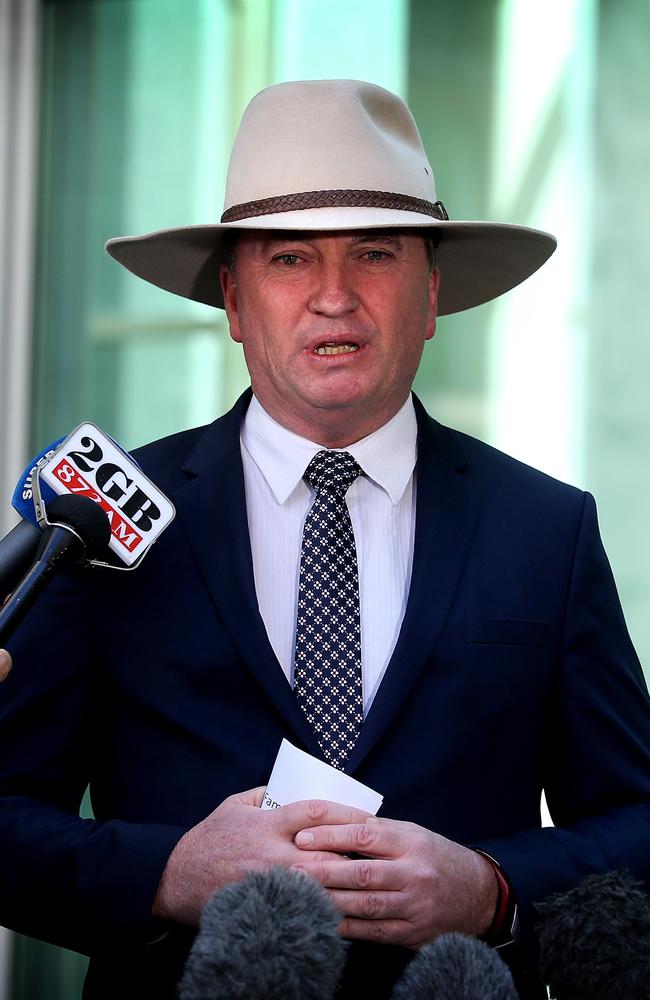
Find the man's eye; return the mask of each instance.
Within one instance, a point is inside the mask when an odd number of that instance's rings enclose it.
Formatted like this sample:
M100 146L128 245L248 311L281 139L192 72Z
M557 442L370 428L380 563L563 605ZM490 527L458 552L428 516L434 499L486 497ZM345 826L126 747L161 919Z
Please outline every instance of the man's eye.
M380 250L370 250L365 252L364 256L371 262L378 262L383 260L389 257L389 254L387 252Z
M273 258L274 261L279 263L285 266L290 267L295 266L299 261L298 255L286 253L288 254L280 254Z

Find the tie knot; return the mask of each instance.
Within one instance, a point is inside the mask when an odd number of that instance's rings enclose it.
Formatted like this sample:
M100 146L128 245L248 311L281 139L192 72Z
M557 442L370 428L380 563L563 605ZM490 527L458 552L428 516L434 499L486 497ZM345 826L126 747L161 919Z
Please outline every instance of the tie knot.
M350 486L363 471L350 453L322 450L313 457L305 471L304 478L317 492L326 491L344 497Z

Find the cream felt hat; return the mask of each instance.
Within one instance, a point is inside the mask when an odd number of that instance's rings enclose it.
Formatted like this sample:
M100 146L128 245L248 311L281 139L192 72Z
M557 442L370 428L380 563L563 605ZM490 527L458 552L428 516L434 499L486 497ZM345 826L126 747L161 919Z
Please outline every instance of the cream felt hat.
M371 83L345 80L286 82L258 92L245 110L234 144L228 172L223 214L220 223L160 230L142 236L111 239L106 245L108 253L134 274L172 293L223 308L219 277L224 233L234 229L325 231L399 228L430 229L436 244L436 262L442 275L437 310L442 315L477 306L511 289L537 270L555 250L556 239L548 233L522 226L470 221L451 221L435 192L434 178L415 122L406 104L396 95Z

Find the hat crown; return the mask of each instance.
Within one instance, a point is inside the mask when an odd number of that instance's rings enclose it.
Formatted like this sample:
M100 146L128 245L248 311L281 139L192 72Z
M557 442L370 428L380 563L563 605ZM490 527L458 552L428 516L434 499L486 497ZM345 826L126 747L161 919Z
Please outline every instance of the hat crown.
M398 193L431 202L436 202L434 178L414 119L406 105L399 97L376 85L360 81L326 80L284 83L267 88L255 96L246 109L234 143L227 179L224 210L245 203L307 191L366 190Z
M493 299L532 274L553 252L556 240L549 234L523 227L479 222L450 221L443 205L437 201L432 171L411 113L399 97L371 83L349 80L331 80L284 83L265 89L249 103L237 134L229 167L223 215L218 223L188 226L108 241L107 251L132 272L176 294L223 308L224 303L217 275L224 258L224 236L234 228L261 232L282 230L338 232L393 228L413 232L431 231L436 244L436 262L442 276L438 299L438 315L460 311Z

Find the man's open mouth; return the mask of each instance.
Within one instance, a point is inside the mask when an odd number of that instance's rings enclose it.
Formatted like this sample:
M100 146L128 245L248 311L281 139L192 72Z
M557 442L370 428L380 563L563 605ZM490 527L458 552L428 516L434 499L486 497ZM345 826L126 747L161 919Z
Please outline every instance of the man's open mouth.
M359 350L358 344L348 343L340 344L326 343L315 348L314 351L317 355L333 355L344 354L354 352Z

